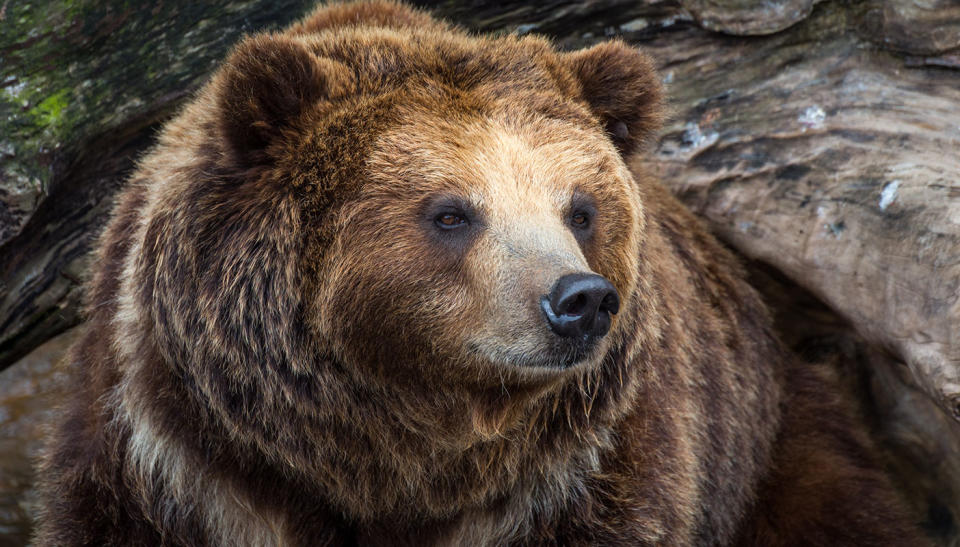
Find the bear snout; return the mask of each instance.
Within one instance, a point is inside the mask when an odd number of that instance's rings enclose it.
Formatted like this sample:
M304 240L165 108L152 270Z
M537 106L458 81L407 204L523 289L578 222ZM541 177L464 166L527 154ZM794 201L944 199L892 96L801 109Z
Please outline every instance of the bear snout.
M619 298L616 288L605 277L595 274L578 273L565 275L558 279L549 294L541 297L540 303L550 329L560 337L581 340L597 339L608 333L611 322L611 314L616 314L619 310Z

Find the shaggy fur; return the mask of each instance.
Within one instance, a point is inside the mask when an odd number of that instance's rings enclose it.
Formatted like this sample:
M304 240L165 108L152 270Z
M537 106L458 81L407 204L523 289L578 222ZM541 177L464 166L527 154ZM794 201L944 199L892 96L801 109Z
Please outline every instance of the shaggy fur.
M918 541L824 371L795 362L776 340L764 305L743 279L742 267L661 186L626 163L659 128L661 91L650 59L619 41L564 54L539 37L473 37L396 3L324 6L286 32L243 40L213 79L165 130L130 182L103 238L90 294L88 332L70 355L76 383L41 467L43 508L36 540L39 545L142 545L547 544L580 545L844 544L907 545ZM612 281L622 300L610 332L590 352L579 353L550 334L536 302L561 275L593 271ZM464 229L444 233L432 223L437 211L452 207L470 221ZM589 228L574 228L568 219L577 211L591 211Z

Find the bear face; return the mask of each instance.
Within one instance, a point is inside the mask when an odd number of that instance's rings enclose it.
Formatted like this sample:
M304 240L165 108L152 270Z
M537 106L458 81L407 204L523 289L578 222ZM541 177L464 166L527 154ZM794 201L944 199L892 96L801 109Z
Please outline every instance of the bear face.
M611 102L610 97L587 97L578 77L598 78L588 70L617 60L632 69L653 109L660 91L646 58L622 45L605 45L585 54L558 55L541 40L507 38L498 43L449 40L445 44L408 30L403 36L384 29L366 32L362 48L344 50L343 39L292 41L285 37L265 37L240 47L222 90L222 125L243 158L254 161L274 144L255 127L273 128L278 119L292 127L278 139L297 144L273 175L305 186L336 185L329 173L316 173L316 166L351 161L354 180L348 181L354 195L326 205L325 221L338 228L311 256L323 256L326 265L314 275L316 329L346 353L363 347L366 354L347 357L351 363L396 367L405 360L446 362L445 371L502 383L502 376L535 375L539 369L562 369L585 360L597 361L606 348L602 335L615 320L606 308L632 298L642 216L633 179L602 123L611 115L593 106ZM604 276L611 295L588 332L558 334L545 318L553 309L541 303L564 275ZM331 150L332 131L356 135L358 124L377 124L378 137L360 150ZM309 90L290 98L287 112L278 104L275 89ZM284 74L305 74L320 84L311 92L301 81L286 81ZM633 132L650 133L655 115L634 123ZM260 56L269 68L258 74L249 59ZM624 145L630 131L622 121L614 121ZM251 88L265 94L238 99L238 90ZM376 343L378 339L403 341L399 348ZM239 99L254 106L246 110L234 108ZM479 371L492 363L500 366L496 373ZM375 50L377 59L355 60ZM437 224L443 214L452 225ZM252 76L264 80L250 86Z
M595 274L610 280L609 300L618 304L618 293L629 300L635 281L639 209L628 196L637 195L633 180L613 146L596 124L550 118L512 106L490 106L491 113L464 112L452 123L436 113L451 110L440 105L419 106L394 105L406 121L384 132L366 162L367 181L356 200L345 207L335 251L328 256L335 270L324 276L325 285L318 309L337 311L322 330L345 337L342 347L371 349L370 341L391 331L387 338L428 357L419 357L459 371L458 382L477 377L499 384L506 377L558 371L584 361L596 362L607 347L606 329L580 336L554 332L541 303L564 275ZM377 359L396 367L404 347L383 347ZM615 315L601 309L602 319L618 327ZM404 330L414 331L422 346L418 348ZM368 357L355 354L347 360L357 363Z

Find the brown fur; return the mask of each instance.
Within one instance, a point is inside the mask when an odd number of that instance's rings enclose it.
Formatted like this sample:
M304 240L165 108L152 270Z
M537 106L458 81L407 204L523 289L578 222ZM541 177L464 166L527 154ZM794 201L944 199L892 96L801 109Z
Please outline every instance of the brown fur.
M540 37L475 38L396 3L325 6L284 33L255 36L241 43L207 87L167 127L125 191L101 245L97 272L90 288L88 333L70 354L77 383L42 465L44 507L37 538L39 545L419 544L907 544L919 542L823 372L792 360L776 340L764 305L744 280L740 265L656 181L624 164L659 128L661 91L650 60L619 41L564 55ZM614 283L623 301L610 332L591 353L573 358L546 333L536 302L559 276L576 271L595 271ZM457 199L476 221L461 239L442 239L424 215L436 199ZM589 233L573 234L564 221L579 199L598 211Z

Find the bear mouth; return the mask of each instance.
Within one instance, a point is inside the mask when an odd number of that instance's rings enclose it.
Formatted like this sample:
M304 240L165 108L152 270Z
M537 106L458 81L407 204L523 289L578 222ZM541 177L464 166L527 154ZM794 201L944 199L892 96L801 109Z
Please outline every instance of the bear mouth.
M570 368L582 362L589 360L595 355L599 343L603 336L593 336L589 335L576 339L559 339L555 341L555 347L552 352L554 356L550 361L552 368Z
M577 339L554 337L546 345L535 352L520 352L505 346L497 348L483 347L478 344L471 344L470 352L481 359L499 366L507 367L516 370L549 370L560 371L570 369L587 362L594 361L599 353L602 336L587 336Z

